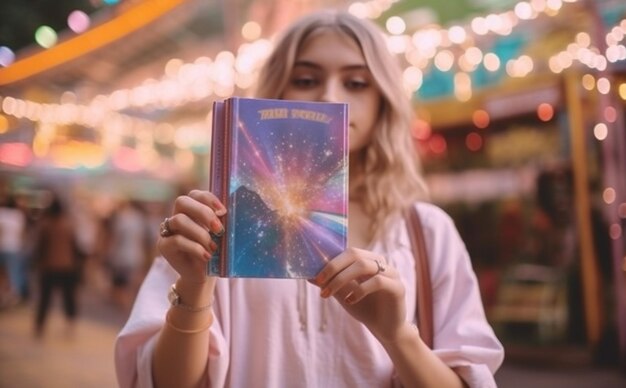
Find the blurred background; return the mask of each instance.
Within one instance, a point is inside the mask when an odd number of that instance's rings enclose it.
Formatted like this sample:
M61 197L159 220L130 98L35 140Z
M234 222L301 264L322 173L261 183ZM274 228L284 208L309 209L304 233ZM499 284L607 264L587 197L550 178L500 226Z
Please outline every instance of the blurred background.
M115 386L112 341L126 319L137 288L154 256L158 226L176 195L207 186L211 102L232 95L249 95L261 62L271 49L273 36L298 16L319 8L337 8L374 21L386 31L388 43L405 68L401 82L413 96L417 118L412 129L417 152L421 154L433 201L452 215L471 254L489 319L506 348L507 358L495 378L502 387L626 387L626 258L623 229L626 224L626 3L622 0L394 0L346 1L334 0L3 0L0 6L0 387Z

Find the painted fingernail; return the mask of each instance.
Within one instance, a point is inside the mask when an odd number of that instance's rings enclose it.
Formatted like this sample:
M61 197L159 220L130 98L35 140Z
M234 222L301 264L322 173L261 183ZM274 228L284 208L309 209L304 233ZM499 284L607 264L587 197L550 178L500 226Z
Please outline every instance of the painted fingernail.
M215 252L218 248L217 244L212 240L210 240L209 245L208 243L209 249L213 252Z
M313 279L316 284L321 286L325 281L325 276L323 274L319 274Z
M221 236L224 232L224 228L219 220L212 220L210 224L210 230L217 236Z
M320 295L322 298L326 298L329 297L330 293L330 289L326 288L321 291Z

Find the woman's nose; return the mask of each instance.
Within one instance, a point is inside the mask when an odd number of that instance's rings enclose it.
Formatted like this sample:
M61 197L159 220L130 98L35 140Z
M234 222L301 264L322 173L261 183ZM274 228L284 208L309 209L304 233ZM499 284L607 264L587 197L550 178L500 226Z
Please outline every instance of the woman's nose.
M337 80L329 79L324 83L324 87L321 100L324 102L340 102L341 84Z

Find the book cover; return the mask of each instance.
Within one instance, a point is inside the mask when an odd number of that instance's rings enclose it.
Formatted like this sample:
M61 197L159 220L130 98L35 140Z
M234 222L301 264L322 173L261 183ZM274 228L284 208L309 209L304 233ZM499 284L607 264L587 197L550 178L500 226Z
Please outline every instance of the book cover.
M346 249L347 236L348 178L348 104L243 98L234 97L223 101L216 101L213 106L213 123L211 151L210 190L219 197L229 211L221 219L225 227L225 234L217 238L218 248L208 265L208 274L224 277L287 278L313 278L328 261Z

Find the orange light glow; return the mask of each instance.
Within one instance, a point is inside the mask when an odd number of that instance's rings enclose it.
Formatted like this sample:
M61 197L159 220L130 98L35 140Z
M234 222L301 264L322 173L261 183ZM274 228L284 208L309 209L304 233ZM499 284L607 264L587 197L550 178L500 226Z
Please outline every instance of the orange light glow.
M551 104L545 103L543 103L538 106L537 110L537 114L540 120L547 122L551 120L554 116L554 109Z
M484 110L477 110L473 113L472 118L472 120L474 124L477 128L483 129L487 127L489 125L490 121L490 117L488 112Z
M37 53L15 62L10 67L0 68L0 85L6 85L19 81L77 58L113 42L149 24L186 1L187 0L143 0L117 17L93 28L86 32L46 50Z
M53 165L57 167L72 169L83 167L88 168L96 168L101 166L105 161L106 157L102 146L93 143L81 141L71 140L71 141L50 145L49 157Z

